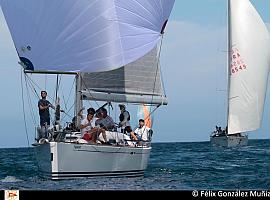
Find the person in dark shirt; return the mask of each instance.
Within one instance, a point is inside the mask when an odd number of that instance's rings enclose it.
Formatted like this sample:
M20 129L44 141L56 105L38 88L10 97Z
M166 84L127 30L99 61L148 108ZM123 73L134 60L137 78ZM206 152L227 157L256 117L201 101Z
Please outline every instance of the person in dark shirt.
M96 123L97 127L98 125L104 129L108 131L113 131L115 127L115 124L112 118L108 115L107 110L108 109L102 108L98 110L99 114L99 119L97 119Z
M47 93L46 91L41 91L41 98L38 102L39 113L40 117L40 126L43 127L47 125L48 126L50 126L50 117L49 108L55 109L53 105L47 100L46 101Z
M133 132L132 131L130 123L130 115L128 111L127 112L126 108L124 104L119 104L119 106L121 113L119 116L119 121L120 121L118 125L119 128L121 128L121 132L126 134L127 133Z

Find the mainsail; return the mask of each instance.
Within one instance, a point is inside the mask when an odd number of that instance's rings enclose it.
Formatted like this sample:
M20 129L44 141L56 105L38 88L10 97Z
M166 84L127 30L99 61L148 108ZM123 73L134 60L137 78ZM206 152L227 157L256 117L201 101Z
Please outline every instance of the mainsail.
M230 0L229 5L229 29L230 47L231 56L229 68L229 99L228 122L228 134L232 134L237 133L256 130L260 127L263 114L267 85L270 62L270 37L266 26L261 18L252 5L249 0Z
M167 104L167 99L164 93L161 77L158 55L159 55L157 46L151 51L141 58L127 65L115 70L105 72L87 73L82 73L82 89L83 99L103 101L122 102L138 103L151 104Z
M13 39L19 58L28 70L44 71L85 72L94 72L112 70L128 64L140 58L153 49L160 40L174 3L174 0L81 0L77 1L73 0L21 0L17 1L7 0L0 0L2 9Z

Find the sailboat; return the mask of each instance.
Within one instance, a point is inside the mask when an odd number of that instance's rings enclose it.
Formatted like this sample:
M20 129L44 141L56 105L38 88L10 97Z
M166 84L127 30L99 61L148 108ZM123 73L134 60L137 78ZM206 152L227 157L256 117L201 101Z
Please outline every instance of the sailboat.
M153 106L157 108L167 104L167 98L164 93L161 76L159 62L162 40L169 16L174 4L174 0L118 0L114 1L102 0L82 0L78 1L70 0L25 0L19 1L1 0L1 7L15 46L23 72L28 75L40 74L71 75L75 76L76 84L74 103L74 116L82 109L83 101L107 102L107 106L113 103L144 104ZM138 145L125 134L121 133L118 129L113 131L106 131L107 139L111 144L98 144L80 143L81 134L78 128L80 123L79 118L74 118L75 128L68 122L60 125L60 105L59 98L56 98L56 115L54 125L45 130L51 137L39 138L32 144L35 150L40 171L54 180L87 177L97 177L101 176L110 177L133 177L142 176L147 167L151 149L151 139ZM38 133L40 137L40 128Z
M260 128L263 114L267 85L270 62L270 38L268 30L265 24L249 0L228 0L228 101L227 126L225 130L217 130L210 136L210 140L213 145L228 147L244 146L248 144L248 137L247 132L254 131Z

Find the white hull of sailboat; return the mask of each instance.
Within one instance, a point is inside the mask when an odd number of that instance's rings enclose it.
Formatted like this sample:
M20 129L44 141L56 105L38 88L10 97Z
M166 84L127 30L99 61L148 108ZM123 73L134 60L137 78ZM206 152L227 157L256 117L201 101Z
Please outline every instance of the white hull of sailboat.
M65 143L49 142L51 143L41 144L35 147L37 156L37 160L41 171L45 174L51 176L52 180L77 178L86 177L98 177L102 176L109 177L132 177L143 176L145 168L147 168L151 147L134 147L122 146L100 145L77 144L71 143Z
M248 142L248 136L244 135L238 136L233 135L229 135L227 136L218 136L210 137L210 142L213 146L228 147L236 147L247 146Z

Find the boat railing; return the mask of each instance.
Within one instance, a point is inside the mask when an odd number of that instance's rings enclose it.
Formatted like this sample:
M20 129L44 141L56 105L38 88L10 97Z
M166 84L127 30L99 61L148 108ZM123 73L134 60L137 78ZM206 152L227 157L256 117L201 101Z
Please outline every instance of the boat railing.
M81 133L77 130L68 129L56 130L54 126L50 126L52 127L46 127L40 128L42 127L36 127L36 142L42 141L44 141L40 139L45 139L50 142L52 141L56 142L73 143L85 144L89 144L88 142L83 140L81 137ZM108 140L107 145L119 146L136 147L140 148L141 147L150 147L153 133L153 131L150 131L148 135L148 140L134 140L132 139L127 135L123 133L116 131L106 131L107 138ZM102 138L99 138L101 139L97 141L99 143L97 144L102 144Z

